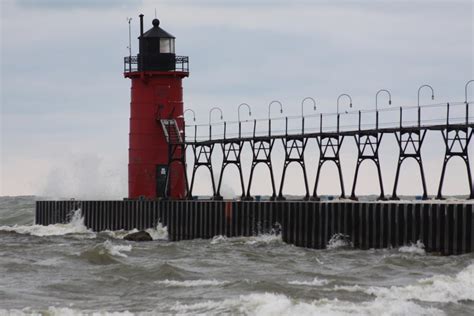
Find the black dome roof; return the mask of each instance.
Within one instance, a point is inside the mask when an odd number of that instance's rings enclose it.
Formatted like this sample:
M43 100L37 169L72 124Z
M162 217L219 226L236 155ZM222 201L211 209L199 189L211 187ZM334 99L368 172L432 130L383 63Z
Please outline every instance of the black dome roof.
M142 35L142 38L175 38L173 35L167 32L161 28L159 26L160 22L158 19L154 19L152 23L153 25L154 26Z

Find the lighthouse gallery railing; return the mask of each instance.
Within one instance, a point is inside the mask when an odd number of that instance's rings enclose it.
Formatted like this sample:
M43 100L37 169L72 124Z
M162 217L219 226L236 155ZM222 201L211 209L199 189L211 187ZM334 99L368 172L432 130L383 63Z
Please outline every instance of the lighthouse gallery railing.
M127 56L125 57L124 58L124 73L134 72L138 71L139 57L140 56ZM176 56L175 68L170 70L172 71L189 72L189 57L187 56Z

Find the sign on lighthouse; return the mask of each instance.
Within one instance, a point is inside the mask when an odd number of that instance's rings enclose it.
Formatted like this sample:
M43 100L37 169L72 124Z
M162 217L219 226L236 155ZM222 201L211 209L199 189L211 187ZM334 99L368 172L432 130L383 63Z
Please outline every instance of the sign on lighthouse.
M179 198L184 198L186 193L182 166L168 165L168 144L170 136L182 140L184 127L183 114L183 98L182 79L189 76L188 63L188 57L175 55L175 37L160 27L160 21L155 18L152 22L152 28L145 32L143 30L143 14L140 14L139 52L137 56L129 56L124 58L124 76L131 79L130 127L129 142L128 191L129 198L134 199L142 197L151 199L164 197ZM169 134L166 128L175 132ZM162 123L167 122L167 128Z

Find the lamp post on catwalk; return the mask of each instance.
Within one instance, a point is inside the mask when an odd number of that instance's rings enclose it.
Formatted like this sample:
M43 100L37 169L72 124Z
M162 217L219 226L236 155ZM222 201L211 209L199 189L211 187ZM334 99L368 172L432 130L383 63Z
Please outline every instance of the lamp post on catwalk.
M129 56L124 58L124 77L131 79L130 127L129 140L128 193L129 199L146 198L153 199L165 196L167 173L169 177L169 192L171 198L184 198L186 194L184 172L180 166L175 165L168 166L168 141L182 141L184 137L183 102L182 79L189 76L188 57L175 55L175 37L160 27L160 21L155 18L152 22L152 28L144 32L143 20L144 15L140 13L140 22L139 51L137 56Z

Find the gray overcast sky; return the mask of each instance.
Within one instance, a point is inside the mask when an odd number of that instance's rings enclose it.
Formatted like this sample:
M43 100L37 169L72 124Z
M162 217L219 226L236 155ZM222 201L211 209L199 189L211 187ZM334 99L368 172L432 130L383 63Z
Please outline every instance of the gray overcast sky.
M416 91L421 84L428 83L435 87L436 102L464 100L464 83L474 77L473 49L473 1L196 1L172 0L162 1L118 0L113 1L3 0L1 6L1 195L33 194L59 196L116 198L126 196L129 100L130 82L122 77L123 56L127 55L128 33L126 17L133 17L133 49L137 48L138 14L145 13L145 26L150 28L155 8L163 28L176 36L177 53L190 56L191 75L184 83L185 107L198 111L197 121L206 123L208 110L215 105L223 107L226 120L236 120L236 105L245 102L251 104L254 117L265 117L269 100L278 99L283 101L285 114L298 114L301 99L311 95L318 100L318 111L327 112L335 111L335 100L340 93L351 93L356 109L368 109L374 106L374 93L381 88L391 89L394 106L416 104ZM443 157L441 137L436 134L428 136L424 154L430 193L435 193ZM382 164L384 168L384 181L389 193L392 186L397 154L394 138L388 135L382 146ZM457 161L450 166L452 172L447 178L446 193L467 193L463 164ZM356 148L352 140L348 140L343 150L343 162L346 191L351 190ZM410 180L410 175L418 172L414 163L410 161L402 173L400 193L420 194L420 182ZM367 163L360 179L359 193L377 193L375 168ZM323 172L321 193L338 194L338 189L333 166ZM303 193L300 171L295 167L289 175L288 193ZM268 193L268 174L263 168L258 170L254 193ZM316 148L312 143L307 154L311 187L315 176ZM233 171L229 171L225 185L228 192L238 192ZM203 170L196 193L207 194L207 176Z

